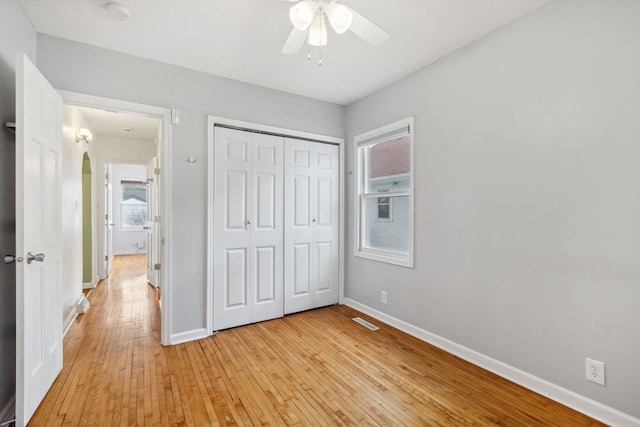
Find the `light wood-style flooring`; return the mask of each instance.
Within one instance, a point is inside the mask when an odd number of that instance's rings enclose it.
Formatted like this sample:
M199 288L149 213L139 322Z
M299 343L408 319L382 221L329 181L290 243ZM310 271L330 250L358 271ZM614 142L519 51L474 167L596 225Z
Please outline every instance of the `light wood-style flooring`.
M91 306L87 314L81 315L65 337L63 370L32 419L30 426L58 425L135 426L284 425L312 426L343 425L417 426L430 425L579 426L601 425L591 419L346 307L336 306L297 314L271 321L223 331L207 339L169 347L160 346L158 293L145 282L145 256L120 256L115 259L111 276L89 295ZM358 315L379 326L381 330L371 331L350 320Z

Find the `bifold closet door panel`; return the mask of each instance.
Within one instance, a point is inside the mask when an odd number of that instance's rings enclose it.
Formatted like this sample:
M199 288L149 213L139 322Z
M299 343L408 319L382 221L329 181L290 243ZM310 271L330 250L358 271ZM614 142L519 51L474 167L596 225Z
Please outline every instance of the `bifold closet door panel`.
M214 222L214 331L283 316L283 219L281 207L283 203L283 142L281 137L253 133L217 127L215 131Z
M253 255L251 260L252 274L251 278L252 300L251 322L257 322L284 316L283 301L283 214L282 210L283 202L283 137L253 133L254 148L253 179L253 193L249 195L252 202L250 230L252 234L252 247Z
M285 138L285 193L284 219L285 223L284 246L284 292L285 301L284 312L287 314L338 303L339 293L338 269L339 255L339 149L337 145L318 143L294 139Z

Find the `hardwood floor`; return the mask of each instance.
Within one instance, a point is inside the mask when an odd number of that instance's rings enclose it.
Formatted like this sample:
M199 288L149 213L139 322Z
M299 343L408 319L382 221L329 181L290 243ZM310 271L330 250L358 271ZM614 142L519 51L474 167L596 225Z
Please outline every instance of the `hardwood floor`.
M158 293L145 282L145 256L122 256L115 259L111 276L89 295L91 306L87 314L80 316L65 338L64 368L32 419L30 425L97 425L177 426L240 425L406 425L410 426L431 425L587 426L600 424L589 418L348 308L339 306L310 311L267 322L223 331L207 339L169 347L160 346ZM350 320L358 315L379 326L381 330L371 331Z

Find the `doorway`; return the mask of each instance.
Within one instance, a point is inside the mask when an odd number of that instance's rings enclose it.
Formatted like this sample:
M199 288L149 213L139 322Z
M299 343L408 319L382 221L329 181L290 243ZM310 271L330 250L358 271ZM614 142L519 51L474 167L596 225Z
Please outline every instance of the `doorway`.
M150 162L158 166L152 169L154 174L164 173L161 180L157 175L154 180L157 193L155 200L156 212L164 212L149 218L137 218L136 222L142 222L143 236L136 239L132 252L147 253L150 243L156 245L153 252L157 260L153 265L163 269L155 271L155 287L162 285L161 340L162 345L171 345L170 324L170 264L168 260L171 252L163 246L170 234L170 185L162 185L163 181L170 183L170 169L163 153L170 152L171 138L171 110L163 108L65 91L60 91L65 105L80 108L93 134L93 139L90 145L93 151L89 155L92 161L93 198L95 202L92 206L93 219L96 225L93 237L95 240L93 258L95 263L92 274L99 279L105 278L109 272L109 262L113 258L114 248L112 240L108 246L109 227L123 227L122 223L118 224L114 221L115 213L108 214L111 209L106 202L122 194L122 185L117 190L112 181L110 189L108 183L113 174L109 170L112 164L137 164L145 170ZM144 188L148 185L149 177L146 172L141 181ZM153 240L148 237L147 227L157 233ZM161 217L164 223L159 223Z

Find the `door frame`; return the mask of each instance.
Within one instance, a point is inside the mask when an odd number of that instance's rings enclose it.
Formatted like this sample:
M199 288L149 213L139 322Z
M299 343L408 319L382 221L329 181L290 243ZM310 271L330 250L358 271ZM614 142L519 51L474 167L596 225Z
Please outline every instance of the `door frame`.
M214 274L213 267L214 245L214 210L215 152L214 148L215 140L214 125L221 125L252 131L264 132L286 137L311 140L321 143L330 143L339 146L339 240L338 244L339 258L338 274L339 286L339 303L343 305L344 297L344 268L345 246L345 207L346 203L345 196L346 185L345 176L345 139L341 138L256 123L209 115L207 122L208 153L207 174L207 274L206 315L207 332L210 336L213 332L213 314Z
M109 230L109 225L113 219L113 188L110 171L108 172L111 163L97 158L97 165L98 175L101 179L100 183L96 180L97 189L103 191L98 191L96 214L97 214L97 222L102 221L102 226L98 228L97 245L96 255L99 267L98 270L98 280L107 278L110 272L110 265L111 259L108 257L113 255L113 229Z
M58 90L63 99L63 104L108 110L126 114L142 115L161 119L162 128L161 149L162 156L160 168L163 176L163 183L160 190L162 201L160 208L163 222L161 239L162 251L160 276L162 304L161 315L161 345L166 346L171 345L171 279L170 269L172 233L171 220L171 158L172 134L171 109L109 98L67 91Z

